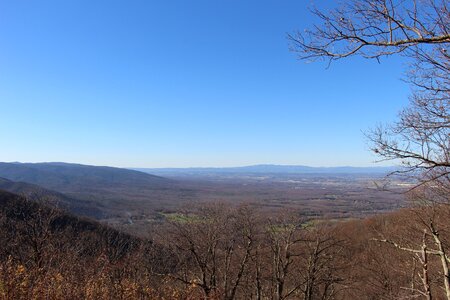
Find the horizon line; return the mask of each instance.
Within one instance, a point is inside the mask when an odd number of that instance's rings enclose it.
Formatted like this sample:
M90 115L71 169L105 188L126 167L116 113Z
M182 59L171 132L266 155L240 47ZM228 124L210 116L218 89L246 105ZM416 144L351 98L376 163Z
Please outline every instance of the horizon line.
M396 167L396 165L367 165L362 166L350 165L324 166L325 165L316 166L304 164L287 164L267 163L247 164L243 165L223 166L202 166L170 167L148 167L150 166L142 167L143 166L130 167L107 165L100 164L100 165L85 163L78 162L56 161L45 161L33 162L9 161L0 162L1 163L34 164L69 164L90 166L101 167L110 167L128 169L210 169L233 168L237 168L254 167L261 166L284 167L296 167L319 168L385 168ZM376 164L376 162L372 163Z

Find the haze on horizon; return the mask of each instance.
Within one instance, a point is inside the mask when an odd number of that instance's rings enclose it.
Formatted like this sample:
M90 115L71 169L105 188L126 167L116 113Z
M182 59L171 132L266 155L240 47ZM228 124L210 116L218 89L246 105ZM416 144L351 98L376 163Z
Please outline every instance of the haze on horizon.
M65 2L50 0L31 3L13 1L0 3L0 99L0 160L28 162L59 161L97 165L144 168L171 167L230 167L263 164L322 166L372 166L375 158L368 150L363 132L378 124L393 120L407 101L408 87L400 80L403 61L399 58L384 59L381 63L356 58L335 63L328 68L326 63L310 64L300 61L289 50L286 33L308 27L315 21L307 9L310 4L303 1L284 1L282 5L272 1L162 1L135 1L131 2L89 1ZM329 1L318 1L317 5L327 8Z

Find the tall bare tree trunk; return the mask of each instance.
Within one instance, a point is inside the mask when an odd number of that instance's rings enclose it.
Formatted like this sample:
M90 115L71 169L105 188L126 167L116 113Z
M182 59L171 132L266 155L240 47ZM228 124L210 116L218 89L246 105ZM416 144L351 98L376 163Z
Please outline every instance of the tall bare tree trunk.
M438 231L436 230L435 229L433 224L431 224L431 231L435 242L438 247L439 254L441 261L442 266L444 275L444 283L446 294L447 299L450 300L450 276L449 271L448 262L444 247L443 247L441 239L440 239Z
M424 287L424 292L427 300L432 300L432 296L430 287L429 283L428 268L428 256L426 242L426 237L424 233L421 257L422 255L422 262L421 260L422 265L423 275L422 280Z

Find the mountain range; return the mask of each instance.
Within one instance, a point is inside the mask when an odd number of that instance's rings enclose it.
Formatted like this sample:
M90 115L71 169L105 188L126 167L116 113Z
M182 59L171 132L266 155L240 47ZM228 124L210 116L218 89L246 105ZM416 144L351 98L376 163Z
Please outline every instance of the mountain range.
M264 185L246 186L244 181L236 183L210 181L206 177L211 176L237 178L249 175L261 176L265 174L275 177L282 177L286 175L307 174L317 174L324 177L324 183L329 175L338 174L350 174L351 178L364 174L380 176L395 170L391 167L366 168L348 167L317 168L304 166L262 165L228 168L196 168L140 169L134 170L120 168L63 163L15 163L0 163L0 189L24 196L31 200L51 202L75 214L106 220L113 222L126 219L131 215L147 219L144 215L161 211L170 211L193 201L235 199L232 201L246 201L250 199L263 199L261 203L265 203L281 197L294 197L291 191L286 195L286 191L270 182ZM178 178L177 180L166 177ZM204 176L207 180L201 180Z
M87 216L92 218L101 219L103 215L101 208L94 202L81 199L72 198L62 193L47 189L40 186L24 182L16 182L0 177L0 189L5 191L23 196L27 199L49 205L53 205L69 211L77 215Z
M378 174L383 175L391 172L395 170L395 167L352 167L348 166L336 167L314 167L299 165L286 165L262 164L261 165L257 165L237 167L222 167L212 168L208 167L204 168L134 168L134 170L165 176L185 174L186 175L190 174L194 175L221 174Z
M134 209L138 211L142 208L158 208L162 195L169 194L175 198L178 191L177 183L173 180L133 170L109 167L62 163L0 163L0 189L25 196L31 199L45 199L51 202L55 202L62 207L74 213L100 219L123 214Z
M100 166L94 166L55 162L49 163L0 163L0 176L14 181L19 181L31 183L50 189L59 191L66 190L71 190L75 187L86 188L91 188L94 186L98 188L118 186L148 187L149 185L154 186L165 186L170 185L171 181L164 178L133 170L119 168Z

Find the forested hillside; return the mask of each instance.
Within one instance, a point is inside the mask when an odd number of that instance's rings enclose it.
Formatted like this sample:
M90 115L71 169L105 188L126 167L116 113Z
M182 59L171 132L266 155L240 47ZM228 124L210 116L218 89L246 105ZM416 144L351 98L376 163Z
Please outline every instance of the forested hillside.
M393 299L418 297L427 293L437 299L445 298L447 259L450 209L446 205L423 206L367 219L340 223L311 221L294 212L282 211L268 215L246 206L231 208L217 203L197 207L189 212L169 215L166 222L149 228L149 239L136 238L94 222L68 215L58 210L3 191L0 195L0 258L0 298L6 299L196 299Z
M0 177L0 190L2 190L21 195L27 198L27 199L53 205L69 211L75 214L100 219L104 216L104 214L97 204L91 201L80 199L71 198L61 193L46 189L36 185L24 182L16 182Z
M94 166L64 163L0 163L0 188L33 198L38 194L43 198L48 198L58 202L66 208L77 214L93 217L97 219L122 218L130 213L137 214L143 210L148 211L154 210L161 206L161 200L168 208L177 204L185 193L191 193L184 188L179 187L175 181L141 172L120 168Z
M119 168L94 166L64 163L0 163L0 176L15 181L22 181L38 185L50 189L62 192L66 192L77 191L81 188L89 189L108 189L116 186L129 188L136 187L144 188L153 187L164 187L170 185L170 180L160 177L136 171Z

